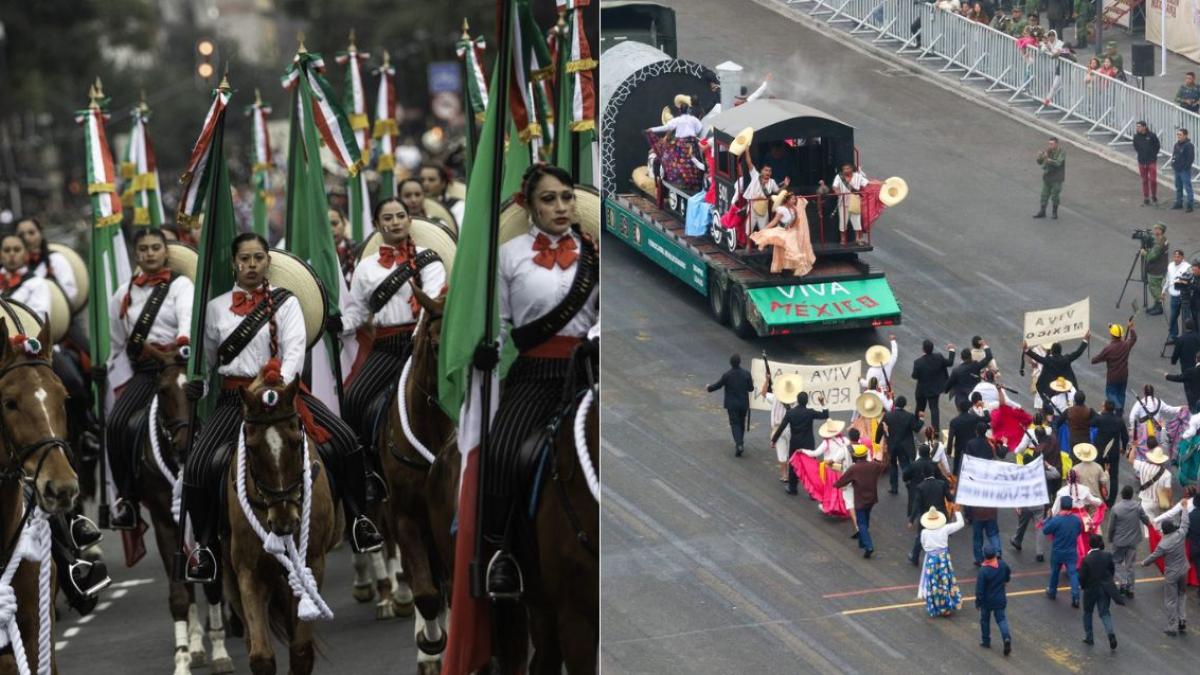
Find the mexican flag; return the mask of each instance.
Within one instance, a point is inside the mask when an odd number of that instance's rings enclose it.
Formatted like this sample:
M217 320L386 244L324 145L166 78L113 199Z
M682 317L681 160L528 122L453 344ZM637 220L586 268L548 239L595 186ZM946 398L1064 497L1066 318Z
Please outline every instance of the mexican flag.
M472 40L469 34L469 26L464 18L462 37L456 44L456 52L464 67L465 95L465 108L467 115L465 128L466 132L465 157L464 167L467 175L470 176L476 149L477 130L476 125L484 122L488 103L488 84L483 72L482 60L486 43L482 35Z
M124 182L125 190L121 197L124 206L133 208L133 225L161 227L166 220L159 190L159 180L156 161L152 143L146 126L150 116L150 109L144 100L131 111L133 126L127 146L125 160L121 165L121 176Z
M371 232L371 212L366 178L360 169L364 167L369 156L370 125L366 111L366 99L362 75L362 64L370 57L369 53L358 51L354 42L354 35L351 31L349 50L336 56L336 63L347 66L345 89L345 113L338 109L336 114L343 120L347 121L351 132L343 142L349 146L352 140L362 160L356 159L359 168L349 173L347 179L348 207L351 229L350 238L355 241L364 241ZM319 74L315 77L323 81Z
M391 66L388 52L384 50L382 66L374 72L380 77L376 101L375 121L372 136L378 150L377 170L380 184L378 196L381 201L396 195L396 184L394 172L394 158L395 140L399 130L395 117L396 106L395 69Z
M569 13L566 32L560 36L556 81L557 88L555 164L572 173L580 184L595 185L595 169L593 165L595 128L594 72L599 64L591 55L583 23L583 7L590 4L590 0L557 0L559 11Z
M270 172L272 165L272 155L267 124L267 119L271 113L271 108L262 102L260 94L256 89L256 102L246 110L252 121L252 182L254 189L253 222L252 230L269 240L269 213L274 201L271 191Z

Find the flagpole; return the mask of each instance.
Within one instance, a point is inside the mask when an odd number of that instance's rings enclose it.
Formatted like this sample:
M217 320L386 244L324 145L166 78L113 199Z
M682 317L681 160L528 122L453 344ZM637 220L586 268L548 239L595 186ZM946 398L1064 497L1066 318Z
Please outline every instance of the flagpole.
M480 346L494 350L499 349L493 336L496 319L495 307L498 249L497 243L499 230L500 198L503 181L503 171L492 171L492 193L495 197L490 206L486 269L486 298L484 316L484 336ZM501 161L505 154L503 126L507 115L508 91L512 65L511 35L513 16L513 0L502 0L500 19L500 40L496 89L498 93L493 102L499 127L493 139L493 161ZM489 363L480 369L484 381L481 387L481 421L475 523L484 523L484 488L490 448L491 392L490 379L495 366ZM483 576L483 527L477 527L475 533L474 554L470 567L472 597L481 598L486 594Z
M200 260L211 264L216 233L215 210L218 191L221 182L213 174L210 178L211 186L208 207L204 210L206 222L201 234L203 249ZM187 557L184 552L187 514L188 488L181 489L179 519L177 526L177 546L172 558L172 574L177 581L184 580ZM198 318L197 325L204 327L210 292L211 269L201 267L198 271L200 290L200 303L193 308ZM191 407L188 425L188 457L195 451L200 400L191 401ZM196 348L191 350L191 355L196 361L195 375L201 375L201 381L205 382L204 339L202 334ZM221 117L214 130L210 148L223 148L225 111L221 110ZM218 86L217 96L231 88L228 82L226 72ZM219 172L221 167L213 166L214 172Z
M475 114L471 97L471 89L467 82L475 76L471 66L474 46L470 37L468 19L464 17L462 27L462 34L461 39L465 44L465 52L462 60L463 69L465 127L465 139L464 170L466 176L470 176L479 131L476 129Z

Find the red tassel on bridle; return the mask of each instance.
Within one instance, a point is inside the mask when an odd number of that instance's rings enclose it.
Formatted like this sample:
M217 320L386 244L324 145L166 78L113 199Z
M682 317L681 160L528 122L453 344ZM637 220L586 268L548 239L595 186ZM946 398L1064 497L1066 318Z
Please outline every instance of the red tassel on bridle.
M261 376L263 383L269 386L278 386L282 385L281 369L282 365L280 359L276 358L271 358L263 368L261 372Z

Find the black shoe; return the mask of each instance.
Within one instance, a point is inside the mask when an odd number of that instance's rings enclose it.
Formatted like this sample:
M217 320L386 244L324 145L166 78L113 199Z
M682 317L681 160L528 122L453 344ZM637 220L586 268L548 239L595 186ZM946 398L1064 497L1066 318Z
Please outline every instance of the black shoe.
M1004 656L1010 656L1012 649L1012 644L1011 640L1004 640L1004 648L1003 652Z
M368 504L376 504L386 502L388 498L388 489L385 481L376 471L368 471L365 478L365 499Z
M981 648L990 649L990 643L981 642L980 645Z
M1134 591L1132 588L1128 588L1127 590L1126 588L1126 595L1129 599L1133 599L1134 597Z
M738 445L736 448L735 452L735 456L740 457L742 456L744 451L744 447L742 445Z
M899 491L895 488L891 488L888 490L888 494L893 495L897 495Z
M134 501L122 498L118 498L110 510L110 529L117 530L133 530L137 527L139 518L138 507Z
M910 556L907 557L908 561L914 566L918 566L918 561L916 557L910 555Z
M1087 645L1092 646L1094 645L1094 640L1090 637L1084 637L1082 640L1083 643Z
M1009 542L1011 547L1018 552L1022 551L1022 547L1021 543L1016 540L1015 538L1011 538Z
M519 599L523 591L523 580L519 566L514 558L506 552L498 550L489 563L486 574L486 591L489 597L493 600Z
M1071 604L1072 608L1079 608L1081 602L1077 599L1072 599Z
M1150 200L1148 199L1144 199L1143 202L1143 206L1149 206L1150 202Z
M798 495L798 490L790 488L785 488L785 493L789 495L794 496Z
M1032 216L1033 218L1038 219L1046 217L1046 212L1043 206L1037 213Z
M1188 206L1185 210L1185 212L1189 213L1193 212L1194 209L1193 206Z
M1175 203L1171 208L1173 210L1180 210L1184 207L1179 203Z
M1183 633L1187 631L1186 621L1179 621L1178 625L1178 629L1180 633Z
M95 596L112 582L104 562L99 560L91 561L84 559L80 559L70 564L69 576L75 592L80 596Z
M383 539L373 522L364 515L359 515L355 520L351 529L351 544L355 553L369 553L381 550L383 545Z
M71 521L69 531L73 546L77 550L82 550L90 547L101 541L103 537L102 531L86 516L78 515Z
M860 532L856 531L849 537L852 539L858 539L859 537L859 533Z
M187 561L185 576L185 582L206 584L215 581L217 571L217 561L211 550L207 547L202 546L195 549Z
M863 556L864 559L870 559L873 553L873 549L868 549L864 551Z
M1115 634L1109 634L1108 639L1109 645L1111 650L1115 650L1117 647L1117 640Z
M1058 209L1057 205L1055 206L1054 206L1052 210L1051 217L1053 219L1058 219Z
M1043 554L1037 554L1035 559L1037 563L1038 562L1041 563L1045 561L1045 559Z

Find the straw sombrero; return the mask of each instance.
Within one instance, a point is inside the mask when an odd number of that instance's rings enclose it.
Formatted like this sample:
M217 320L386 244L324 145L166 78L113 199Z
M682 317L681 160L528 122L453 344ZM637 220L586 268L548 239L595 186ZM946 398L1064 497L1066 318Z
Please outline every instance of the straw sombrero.
M839 420L832 419L828 419L818 428L818 435L823 438L827 439L835 437L843 431L845 427L845 423Z
M425 217L430 220L436 222L440 222L456 241L457 238L459 226L451 211L438 201L429 198L425 198L423 206Z
M176 241L168 241L167 246L168 255L167 267L174 272L188 278L194 282L198 265L198 254L195 248L188 244ZM134 276L142 272L138 266L134 271Z
M16 335L25 335L29 337L35 337L40 333L42 322L30 308L19 301L8 299L0 299L0 321L6 324L10 338Z
M692 99L689 95L683 94L678 94L674 97L673 102L676 107L688 106L692 106Z
M89 295L89 287L90 279L87 266L82 257L73 249L61 243L49 243L48 247L50 252L62 255L70 266L75 278L77 291L74 297L69 299L72 312L78 312L86 305Z
M946 525L947 520L945 515L936 509L936 507L931 507L920 519L920 523L923 528L927 530L936 530L941 528Z
M662 125L667 125L674 116L672 114L669 106L664 106L661 113L660 120Z
M650 172L649 166L641 165L634 169L632 176L632 181L638 189L650 195L655 195L657 187L656 183Z
M882 416L883 412L883 403L879 397L870 392L864 392L857 397L855 404L856 409L859 415L866 418L873 419Z
M328 302L325 288L311 267L305 262L291 253L282 249L270 248L271 262L268 274L268 279L272 287L286 288L299 300L305 321L307 344L309 348L315 345L321 336L325 322Z
M1048 385L1051 390L1061 393L1067 393L1073 388L1073 384L1063 376L1059 376Z
M600 196L596 190L588 186L576 185L575 190L577 217L582 231L590 235L594 241L599 241ZM528 213L525 209L510 198L502 206L499 231L501 245L514 238L528 231L531 226Z
M422 218L411 218L409 234L415 245L436 251L443 264L448 279L452 270L456 251L456 242L438 223ZM382 242L382 236L377 230L362 244L359 257L360 261L377 254Z
M1074 455L1082 462L1090 462L1096 459L1098 452L1097 448L1092 443L1079 443L1073 446Z
M46 280L49 287L51 300L49 314L49 338L52 344L56 344L65 337L70 326L72 315L72 309L67 295L56 280L47 278Z
M466 184L458 180L454 180L449 184L445 190L445 196L461 200L466 200L467 188Z
M870 366L882 366L890 360L891 356L891 352L889 348L881 345L874 345L867 349L865 356L866 363Z
M1161 447L1156 447L1153 451L1149 452L1145 455L1145 460L1152 464L1159 465L1167 463L1170 459L1168 455L1164 453Z
M802 390L803 384L802 378L798 375L794 374L784 374L775 379L772 389L777 399L782 403L786 405L792 405L797 401L798 397Z
M771 197L772 206L777 208L780 204L787 200L791 195L786 189L782 190L775 195Z
M729 153L735 156L739 156L750 146L753 141L754 131L754 127L747 127L735 136L728 149Z

